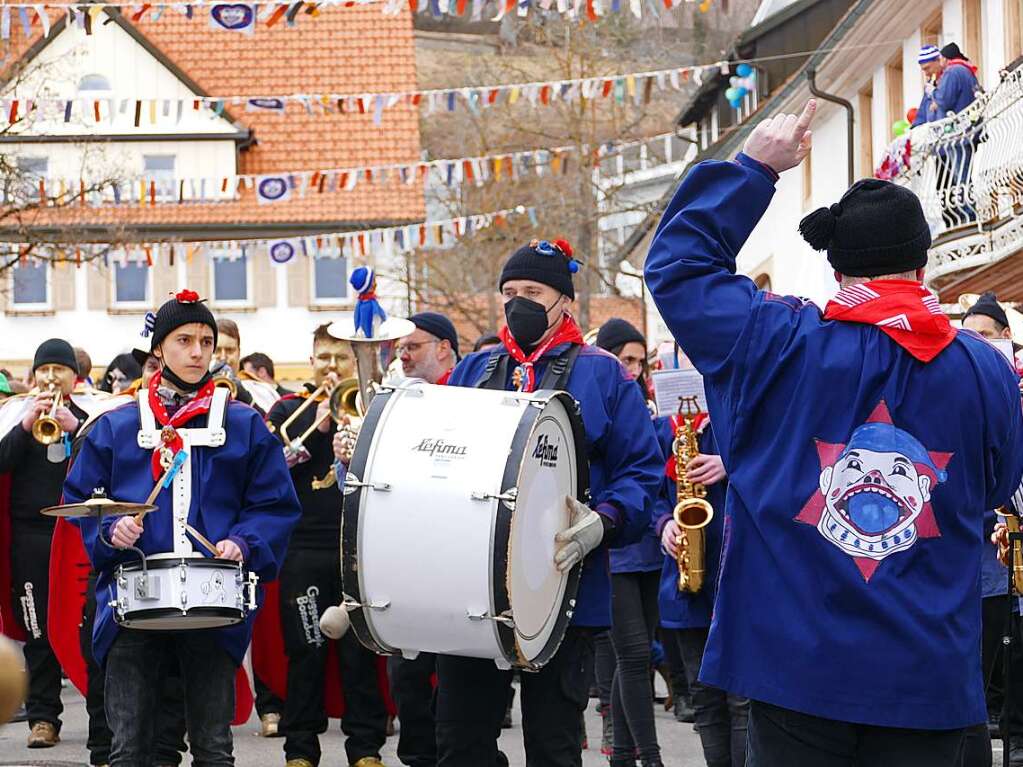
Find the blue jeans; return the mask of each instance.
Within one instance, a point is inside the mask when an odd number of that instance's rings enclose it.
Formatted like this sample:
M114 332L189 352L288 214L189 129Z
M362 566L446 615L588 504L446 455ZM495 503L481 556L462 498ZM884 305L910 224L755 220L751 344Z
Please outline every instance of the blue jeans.
M180 664L184 690L186 721L194 767L234 767L233 744L230 726L234 714L236 666L233 659L216 643L214 631L202 630L174 632L121 629L106 658L105 707L108 724L112 732L110 767L150 767L161 699L163 659L168 655L175 656Z
M965 730L920 730L855 724L816 717L753 700L750 707L747 767L959 767L965 740Z

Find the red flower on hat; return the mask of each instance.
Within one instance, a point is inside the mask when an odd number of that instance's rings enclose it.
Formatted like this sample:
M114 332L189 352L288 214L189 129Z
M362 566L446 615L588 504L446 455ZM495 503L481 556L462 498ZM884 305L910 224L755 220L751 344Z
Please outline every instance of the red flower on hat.
M195 303L199 301L200 297L196 292L188 289L184 289L175 295L175 299L180 303Z
M567 258L572 259L574 252L572 247L568 241L563 239L557 239L552 242Z

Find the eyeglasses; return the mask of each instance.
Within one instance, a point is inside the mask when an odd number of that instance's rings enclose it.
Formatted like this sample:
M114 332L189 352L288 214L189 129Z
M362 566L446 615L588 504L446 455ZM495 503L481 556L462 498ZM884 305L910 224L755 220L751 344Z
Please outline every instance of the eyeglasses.
M410 355L415 354L419 349L428 344L434 344L439 343L440 339L422 342L411 342L401 345L395 346L395 354L400 357L407 353Z

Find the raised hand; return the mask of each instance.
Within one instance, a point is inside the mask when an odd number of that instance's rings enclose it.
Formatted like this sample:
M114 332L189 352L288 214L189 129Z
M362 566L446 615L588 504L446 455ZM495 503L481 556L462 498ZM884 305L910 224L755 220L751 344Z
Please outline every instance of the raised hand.
M746 155L768 166L779 174L798 165L808 154L812 145L812 134L810 129L817 107L816 100L810 99L800 115L782 114L760 122L746 141L743 151Z

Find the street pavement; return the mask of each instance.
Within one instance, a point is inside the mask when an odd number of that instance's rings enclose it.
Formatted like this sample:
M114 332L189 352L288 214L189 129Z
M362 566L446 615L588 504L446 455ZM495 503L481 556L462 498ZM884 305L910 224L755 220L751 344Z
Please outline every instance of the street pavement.
M60 745L50 749L26 749L25 744L28 732L28 724L18 723L0 727L0 766L88 767L89 761L86 748L87 720L83 698L68 684L63 693L65 708ZM689 724L680 724L659 705L655 704L658 735L666 767L703 767L704 763L697 735ZM258 721L254 715L247 724L234 728L234 738L236 762L239 767L283 767L282 740L258 738ZM596 701L591 701L586 714L586 720L589 748L584 752L583 767L606 767L607 762L600 754L601 721L595 710ZM337 720L331 720L329 732L321 737L323 767L345 767L343 739ZM525 767L522 743L521 716L516 706L513 728L502 733L501 748L509 756L511 767ZM382 758L387 767L400 767L396 756L397 736L388 739ZM184 764L191 764L191 760L186 757Z

